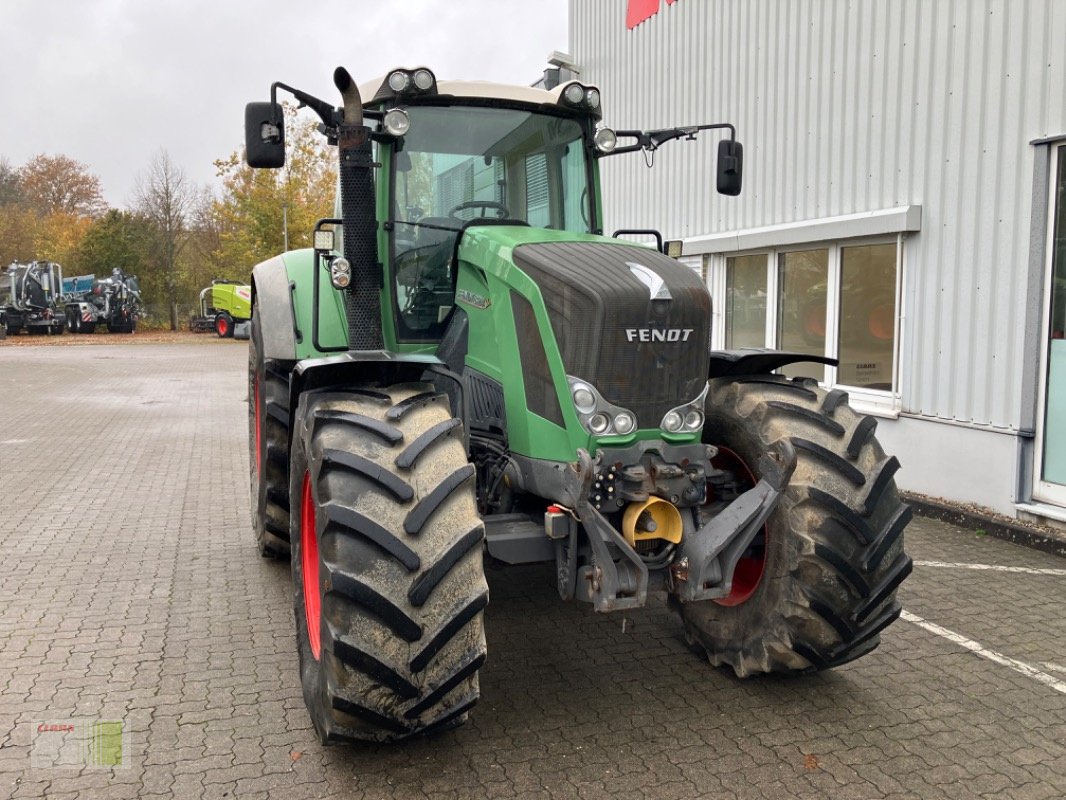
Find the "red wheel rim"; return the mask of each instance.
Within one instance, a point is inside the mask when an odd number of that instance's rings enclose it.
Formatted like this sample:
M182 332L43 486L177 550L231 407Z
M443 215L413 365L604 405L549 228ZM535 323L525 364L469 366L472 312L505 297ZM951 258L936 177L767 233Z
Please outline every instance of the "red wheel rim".
M755 592L760 583L765 570L766 541L769 535L768 528L763 526L764 542L762 553L754 557L740 557L735 568L730 593L724 597L715 599L714 602L723 606L738 606L747 601ZM733 451L725 447L719 447L718 455L712 460L712 464L719 469L726 469L746 476L753 487L757 482L755 476L745 462Z
M228 323L224 318L219 320L218 325L218 331L220 336L226 336L228 329Z
M309 643L315 661L320 659L320 629L321 601L319 591L319 566L315 508L312 493L310 472L306 471L303 480L301 511L301 559L303 595Z
M882 305L873 309L870 313L868 319L868 328L872 336L881 341L887 341L892 338L894 331L894 308L890 305Z
M823 338L826 333L826 326L825 321L826 309L822 306L814 306L807 309L804 324L805 332L810 336L818 338Z
M260 407L261 379L257 373L254 380L254 436L257 476L261 479L262 473L261 434L261 416Z

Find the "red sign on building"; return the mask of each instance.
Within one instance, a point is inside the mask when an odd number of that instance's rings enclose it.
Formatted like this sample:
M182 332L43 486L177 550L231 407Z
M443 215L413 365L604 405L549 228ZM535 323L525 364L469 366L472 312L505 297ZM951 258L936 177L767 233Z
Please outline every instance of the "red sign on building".
M627 29L632 29L653 16L659 12L660 8L660 0L628 0L626 19ZM666 0L667 5L673 4L677 0Z

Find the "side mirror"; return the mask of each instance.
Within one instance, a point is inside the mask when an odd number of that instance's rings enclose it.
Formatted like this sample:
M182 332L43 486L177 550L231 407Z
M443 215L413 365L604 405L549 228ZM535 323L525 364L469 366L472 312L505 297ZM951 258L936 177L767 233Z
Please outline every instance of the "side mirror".
M740 194L742 186L743 156L743 148L740 142L729 140L723 140L719 142L717 163L717 191L723 195L736 196Z
M246 104L245 121L246 159L249 166L256 168L279 168L284 166L285 156L284 117L280 104L267 102L254 102Z

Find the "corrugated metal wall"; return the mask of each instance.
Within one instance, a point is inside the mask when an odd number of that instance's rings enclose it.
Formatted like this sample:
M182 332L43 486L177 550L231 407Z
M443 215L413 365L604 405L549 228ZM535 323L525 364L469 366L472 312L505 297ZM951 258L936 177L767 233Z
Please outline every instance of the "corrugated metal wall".
M605 122L615 128L649 128L717 121L733 121L745 146L745 191L736 199L713 193L715 145L710 141L671 143L657 153L655 170L646 170L639 153L603 161L607 227L656 226L676 238L915 204L923 206L922 231L906 243L906 293L901 382L904 411L1012 431L1021 420L1021 360L1038 356L1023 351L1033 171L1032 139L1066 133L1066 0L678 0L633 30L625 29L626 0L570 0L571 50L585 79L603 88Z

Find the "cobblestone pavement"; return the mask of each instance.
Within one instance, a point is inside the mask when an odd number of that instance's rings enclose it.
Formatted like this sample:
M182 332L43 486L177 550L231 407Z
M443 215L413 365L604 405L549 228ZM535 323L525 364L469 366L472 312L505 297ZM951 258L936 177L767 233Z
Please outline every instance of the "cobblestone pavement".
M550 571L538 567L491 572L492 603L487 613L490 659L482 674L483 699L467 726L452 733L393 747L319 747L298 688L288 566L257 558L248 521L244 346L185 345L0 348L0 797L203 798L407 797L844 798L1056 798L1066 795L1066 640L1064 560L919 518L906 535L918 567L901 592L910 618L893 625L874 654L836 671L799 679L738 680L705 664L685 647L675 617L659 604L626 616L600 616L556 598ZM123 719L130 738L123 769L38 768L30 760L42 720ZM1051 572L980 570L943 564L993 564Z

